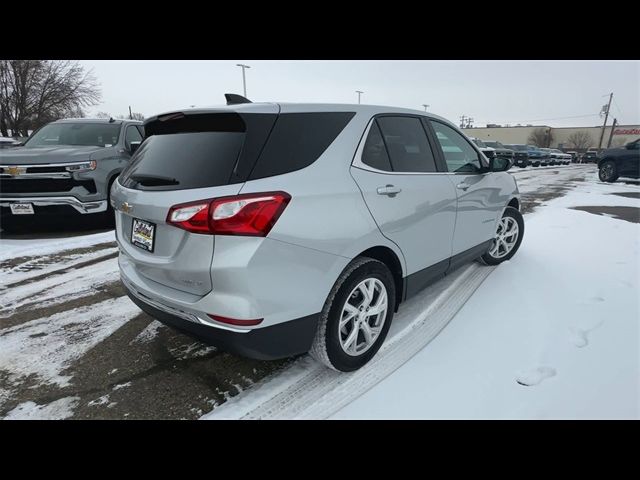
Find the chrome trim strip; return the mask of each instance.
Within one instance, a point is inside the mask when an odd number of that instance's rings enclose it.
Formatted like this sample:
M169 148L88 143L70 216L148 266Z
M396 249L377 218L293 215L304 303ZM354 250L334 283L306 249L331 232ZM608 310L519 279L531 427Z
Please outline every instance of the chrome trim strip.
M5 173L0 173L0 178L9 178L19 180L25 178L40 178L53 179L66 178L64 179L72 178L71 172L50 172L46 173L22 173L18 175L13 175ZM5 167L0 167L1 168Z
M97 212L103 212L107 210L107 201L103 200L88 202L80 202L77 198L68 196L62 197L0 197L0 206L7 207L14 203L31 203L39 206L68 205L72 207L82 214L85 214Z
M84 161L68 162L58 163L36 164L20 164L0 165L0 168L18 167L25 168L32 168L47 167L45 168L54 167L58 167L77 166L77 165L91 162L91 160L82 160Z
M251 331L251 329L241 329L225 326L215 323L212 321L207 321L196 315L167 305L155 299L153 299L138 290L129 279L128 280L121 271L121 280L125 287L137 298L141 301L148 304L153 307L164 312L194 323L207 325L208 326L237 333L247 333Z

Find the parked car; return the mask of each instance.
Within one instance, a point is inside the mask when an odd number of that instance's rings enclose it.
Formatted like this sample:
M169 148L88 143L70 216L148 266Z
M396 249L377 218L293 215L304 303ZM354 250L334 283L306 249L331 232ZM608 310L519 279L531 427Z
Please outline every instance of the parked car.
M640 178L640 138L623 146L625 147L607 149L603 150L598 156L597 162L599 170L599 177L601 181L608 182L614 182L620 177Z
M566 153L570 155L571 157L570 163L578 163L580 158L579 155L579 153L575 151L567 151Z
M60 120L48 124L32 134L23 145L0 151L0 208L4 216L43 214L94 214L110 210L108 206L109 189L116 177L127 164L131 155L143 137L142 123L138 121L128 120L99 119L95 120L82 118Z
M480 150L488 159L491 159L496 157L496 151L494 148L490 147L483 142L482 140L472 137L468 137Z
M582 159L582 163L597 163L598 161L598 154L597 150L589 150L583 154Z
M541 150L545 151L550 155L551 159L551 165L567 165L570 164L571 156L565 153L558 149L542 148Z
M531 165L535 167L542 166L547 166L550 162L550 157L548 153L535 146L531 145L527 145L527 151Z
M514 160L514 151L504 145L498 141L484 141L484 144L488 147L493 148L495 151L497 156L509 159L513 164Z
M572 156L571 154L567 152L563 152L562 150L558 149L551 149L555 152L560 156L560 159L563 165L570 165L572 161Z
M9 148L11 148L20 145L20 141L17 140L12 138L6 137L0 137L0 149Z
M171 112L147 118L145 125L146 138L112 188L111 200L115 211L121 278L128 295L141 309L162 322L192 334L224 350L259 359L275 359L308 352L325 365L340 371L352 371L366 364L380 348L399 304L448 272L475 258L493 266L511 258L519 247L524 231L518 188L514 177L504 171L511 164L503 158L488 159L453 123L430 113L398 108L358 105L249 103L231 98L227 106Z
M521 144L505 144L505 148L506 147L510 149L514 152L514 164L519 167L524 168L530 165L527 145Z

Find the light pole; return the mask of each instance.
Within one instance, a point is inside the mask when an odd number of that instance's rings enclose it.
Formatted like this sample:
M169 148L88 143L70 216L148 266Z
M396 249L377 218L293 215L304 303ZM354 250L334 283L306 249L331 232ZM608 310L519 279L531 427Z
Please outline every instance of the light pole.
M362 103L361 102L361 94L365 92L362 91L356 91L357 94L358 92L358 104Z
M247 95L246 90L246 86L245 69L251 68L250 66L243 64L238 64L235 66L238 66L242 68L243 87L244 97L246 98Z
M422 104L423 108L424 107L426 113L428 107L431 105L426 104Z

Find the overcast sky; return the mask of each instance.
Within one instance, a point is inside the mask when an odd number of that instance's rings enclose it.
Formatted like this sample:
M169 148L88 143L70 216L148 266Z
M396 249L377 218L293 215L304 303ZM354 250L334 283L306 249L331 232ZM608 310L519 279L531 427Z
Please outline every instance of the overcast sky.
M552 126L585 126L602 125L602 120L598 115L610 92L615 92L610 114L621 124L640 124L640 61L320 61L226 61L81 61L86 68L92 69L102 88L103 103L89 110L92 115L102 110L116 116L127 113L128 107L147 116L192 105L205 106L224 104L224 93L242 93L242 74L238 62L252 66L247 71L247 97L253 101L357 103L356 89L363 91L362 103L423 109L422 104L430 104L429 110L459 124L460 115L473 116L475 126L483 126L487 123L512 124L544 124Z

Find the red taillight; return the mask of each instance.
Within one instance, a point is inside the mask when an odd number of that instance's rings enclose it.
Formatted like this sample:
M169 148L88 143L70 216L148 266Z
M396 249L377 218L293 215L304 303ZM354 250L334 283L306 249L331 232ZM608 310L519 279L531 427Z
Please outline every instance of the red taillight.
M194 233L224 235L266 236L284 210L291 199L290 195L284 192L268 192L239 195L199 201L172 206L167 216L167 223Z
M260 324L264 319L254 319L248 320L234 319L220 316L211 314L208 314L209 317L219 322L239 326L254 326Z

